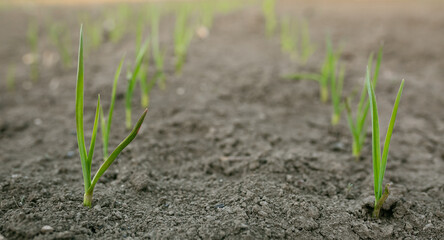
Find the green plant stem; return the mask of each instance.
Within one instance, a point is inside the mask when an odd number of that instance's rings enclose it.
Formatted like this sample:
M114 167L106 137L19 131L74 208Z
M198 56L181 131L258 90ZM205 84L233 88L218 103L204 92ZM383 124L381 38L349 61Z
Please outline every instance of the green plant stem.
M331 120L331 124L334 126L338 124L340 120L340 115L336 113L333 113Z
M145 53L146 52L149 45L149 41L147 39L145 42L138 52L136 59L134 68L132 72L131 73L131 77L128 83L127 91L125 96L126 116L126 127L127 129L131 129L132 123L131 115L132 101L131 103L134 89L137 79L137 77L143 61Z
M101 124L102 136L103 148L103 152L104 162L108 157L108 153L109 135L111 128L113 114L115 102L117 87L118 80L121 72L122 67L125 57L122 57L122 58L116 71L114 78L110 105L107 118L106 121L102 110L101 113Z
M361 151L359 147L359 143L357 143L357 139L354 139L352 145L352 155L358 160L360 156L360 151Z
M357 106L356 113L354 117L350 105L351 97L347 97L344 103L346 111L348 123L352 136L353 140L352 151L353 156L359 161L360 154L365 141L366 133L366 121L367 117L370 107L370 103L367 94L367 84L364 84L362 89L360 98L359 102ZM382 59L383 48L381 45L376 59L376 63L373 76L373 86L376 86L378 79L380 66ZM373 53L371 53L368 59L368 63L367 65L369 69L372 69L373 57Z
M329 97L329 93L328 86L326 86L322 85L320 89L320 97L322 102L325 103L327 102Z
M126 127L127 129L131 128L132 123L131 114L131 109L126 109Z
M89 192L87 192L84 194L84 198L83 205L89 207L93 206L92 205L92 201L93 191Z
M389 188L389 184L387 184L386 183L384 192L379 200L376 200L375 198L375 204L374 209L372 215L373 218L379 218L380 211L382 207L384 202L385 202L388 197L390 193Z
M301 29L301 39L302 37L301 44L301 50L302 48L300 60L301 64L305 65L314 52L315 51L315 47L311 42L309 27L308 23L307 21L303 21L300 25Z

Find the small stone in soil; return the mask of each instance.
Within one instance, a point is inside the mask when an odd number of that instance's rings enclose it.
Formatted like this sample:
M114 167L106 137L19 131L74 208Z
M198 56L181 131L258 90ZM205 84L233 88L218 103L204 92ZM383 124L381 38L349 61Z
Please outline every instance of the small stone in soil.
M75 154L75 152L73 151L68 151L66 155L66 157L70 158L74 156Z
M413 227L408 221L405 226L405 230L409 232L413 230Z
M48 225L44 226L43 226L41 230L42 233L50 233L54 231L54 228Z
M432 223L428 223L428 224L424 226L423 231L427 230L428 229L433 227L433 224Z
M223 208L226 206L222 203L218 204L217 204L213 207L218 208Z
M264 217L266 217L268 215L264 210L263 212L262 210L258 212L258 214Z
M345 149L344 144L342 142L339 142L332 144L330 148L332 149L330 150L337 152L344 151Z

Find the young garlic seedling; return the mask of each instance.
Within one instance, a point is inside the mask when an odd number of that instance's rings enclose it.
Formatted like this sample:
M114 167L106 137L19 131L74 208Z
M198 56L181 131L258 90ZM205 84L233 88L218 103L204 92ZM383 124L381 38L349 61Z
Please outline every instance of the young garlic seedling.
M370 71L367 66L366 82L369 100L370 104L370 108L372 123L372 154L373 162L374 184L374 189L375 199L374 210L372 215L375 219L379 217L380 210L383 204L388 197L389 193L389 184L386 184L383 191L383 180L386 168L387 161L390 142L395 123L397 112L403 89L404 84L404 80L402 80L395 102L390 120L385 139L384 143L384 147L381 155L379 124L378 112L376 98L374 89L372 83L370 79Z
M281 52L289 54L292 60L296 60L298 57L298 51L297 46L298 44L297 29L293 23L288 17L284 17L281 21Z
M135 47L136 45L136 51L139 51L141 47L143 38L145 31L146 26L145 25L145 17L146 16L142 15L138 17L139 19L135 22L137 22L135 26L135 36L136 42Z
M137 81L137 77L146 52L149 44L148 40L147 39L140 49L137 55L134 68L130 75L131 76L128 83L127 91L125 96L126 116L126 127L127 129L131 129L132 123L131 114L132 102L132 98L135 85Z
M300 25L300 31L301 35L300 40L301 45L300 58L300 63L302 64L306 64L311 56L312 56L315 50L315 46L312 44L310 36L309 23L305 20L303 20Z
M342 101L342 96L343 84L345 73L345 66L340 64L339 69L340 67L339 72L340 73L336 74L336 66L337 59L336 59L330 63L334 66L330 66L330 69L335 69L329 73L331 74L330 79L331 98L332 102L333 110L331 121L332 125L334 126L338 124L340 120L341 113L344 108L344 105Z
M352 134L352 140L353 138L352 147L352 153L355 158L359 159L366 135L366 121L368 113L370 106L367 96L367 87L365 83L364 85L361 94L360 100L357 106L356 113L354 117L350 106L351 98L347 97L345 101L345 106L347 115L347 119L350 130ZM377 58L372 81L373 86L376 86L378 80L380 64L381 64L383 48L380 47ZM373 53L369 55L368 64L369 69L372 69Z
M57 48L62 59L63 67L68 68L72 66L72 62L71 55L69 51L69 50L71 43L70 32L65 30L66 28L61 24L54 22L51 26L49 35L54 46Z
M296 74L285 76L286 79L300 80L303 79L309 80L313 80L318 82L320 86L320 97L322 102L327 102L329 97L329 81L331 76L336 74L336 69L331 66L336 66L333 63L339 59L339 53L334 53L331 42L328 38L326 44L326 55L323 62L320 73L308 73Z
M156 77L154 77L151 79L149 79L147 74L146 71L143 71L139 73L139 80L141 84L141 88L142 94L141 103L142 107L148 107L150 103L150 94L152 90L156 84ZM145 68L141 68L141 70L143 69Z
M92 49L94 50L100 47L103 41L103 34L102 36L103 31L102 26L102 22L98 20L94 20L96 21L92 21L88 32L90 33L90 44Z
M147 108L143 113L136 125L129 135L122 141L102 164L91 181L91 166L93 157L96 138L101 109L100 100L100 96L99 94L97 105L92 135L88 154L86 148L84 134L83 112L84 94L84 74L83 51L83 32L81 26L80 33L79 53L78 60L76 91L76 122L77 138L84 182L84 192L85 190L83 205L86 206L91 207L94 188L101 176L102 176L124 148L135 138L139 131L147 112Z
M308 22L305 20L303 20L296 22L284 17L281 21L281 49L283 53L288 53L293 61L298 60L300 64L304 65L312 55L316 47L311 43Z
M120 41L123 37L127 31L129 25L129 21L131 18L131 11L130 7L126 4L122 3L122 4L118 5L116 9L113 9L107 13L108 17L114 24L114 25L110 32L110 40L114 43L116 43Z
M147 89L148 71L148 64L142 64L139 71L138 75L138 79L140 84L141 97L140 99L142 108L143 107L147 107L148 105L148 94Z

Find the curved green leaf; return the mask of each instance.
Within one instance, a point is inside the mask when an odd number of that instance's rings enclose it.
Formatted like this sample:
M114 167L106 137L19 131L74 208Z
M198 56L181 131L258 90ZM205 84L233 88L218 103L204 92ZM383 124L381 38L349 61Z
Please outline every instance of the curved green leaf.
M107 160L102 164L96 173L92 181L91 185L86 192L88 194L92 194L93 191L96 184L100 178L106 171L113 162L121 152L137 135L143 122L148 110L149 109L145 109L145 110L135 126L131 132L116 148L111 154Z

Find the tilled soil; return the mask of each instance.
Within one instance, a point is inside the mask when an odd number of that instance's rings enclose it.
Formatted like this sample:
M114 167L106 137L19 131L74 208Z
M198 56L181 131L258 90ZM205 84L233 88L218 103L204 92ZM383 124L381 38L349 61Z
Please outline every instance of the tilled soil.
M264 38L264 21L259 7L252 7L217 17L208 39L193 39L183 73L179 76L174 75L172 52L168 54L167 89L153 91L149 112L139 135L120 156L96 186L92 209L83 207L83 182L75 132L75 68L64 69L60 64L50 67L41 67L40 81L30 84L29 69L21 64L17 72L17 89L13 92L7 91L3 84L0 91L0 234L7 239L198 239L441 239L444 235L444 113L442 109L444 102L444 26L443 3L431 1L353 2L348 1L322 2L305 2L282 1L278 8L280 15L292 12L309 20L313 39L318 49L306 66L295 63L281 53L278 37ZM385 182L391 184L391 193L378 220L370 218L374 197L370 138L369 134L360 161L351 157L351 137L343 115L339 127L330 127L331 106L320 103L317 85L313 82L283 80L282 75L299 71L317 71L323 57L323 45L326 34L342 46L347 67L345 90L347 94L361 90L368 55L384 41L384 53L379 82L376 89L383 137L390 116L396 92L402 78L406 80L388 160ZM124 51L130 63L134 55L134 38L127 36L120 44L106 42L98 51L87 53L85 75L85 123L89 140L97 94L100 93L106 109L108 108L113 74ZM0 71L5 73L9 62L19 62L27 51L26 34L27 23L36 15L28 9L1 9L0 14ZM119 86L110 145L115 146L128 133L124 128L124 94L126 85L122 76ZM51 15L75 18L78 10L62 9L39 9L39 17ZM162 26L164 45L172 45L173 20L168 19ZM73 43L72 54L76 56L78 26L72 22ZM101 144L97 143L93 169L97 169L101 161ZM142 113L136 94L134 114Z

